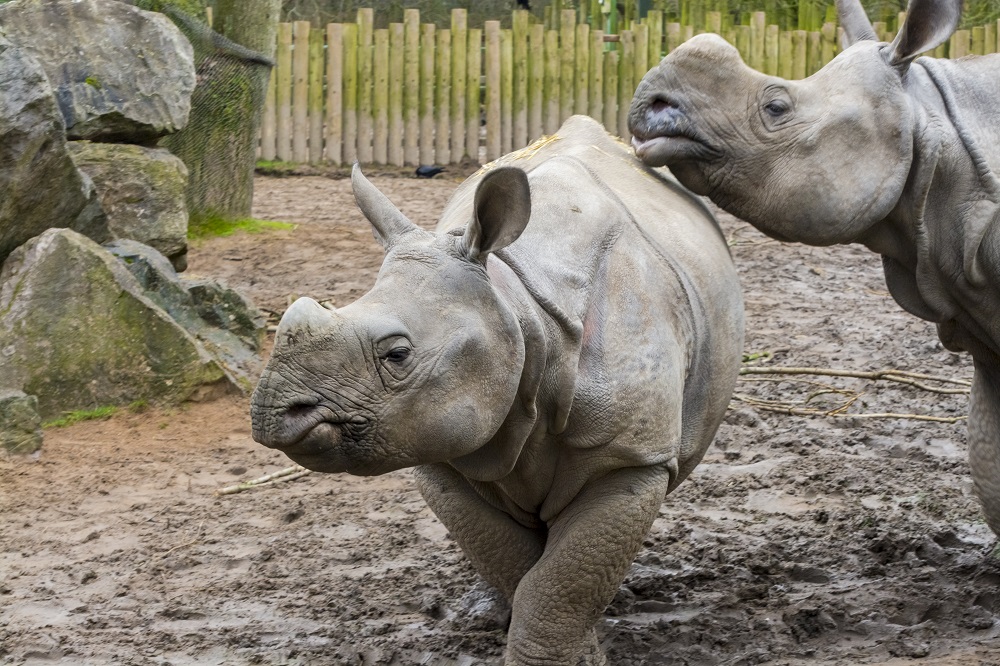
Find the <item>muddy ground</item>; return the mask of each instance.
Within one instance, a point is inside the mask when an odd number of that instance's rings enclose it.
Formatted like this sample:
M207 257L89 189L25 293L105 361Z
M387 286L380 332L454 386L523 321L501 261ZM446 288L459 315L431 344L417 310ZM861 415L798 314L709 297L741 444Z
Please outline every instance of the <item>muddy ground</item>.
M245 397L134 414L47 431L44 449L36 458L0 458L0 664L496 664L506 639L496 617L463 609L463 596L477 584L476 575L416 492L408 470L370 479L318 474L237 495L215 496L216 488L286 467L288 459L251 442ZM964 425L892 418L787 415L735 400L710 452L688 481L666 498L656 524L598 629L612 663L669 665L918 664L961 666L1000 664L1000 564L988 554L996 546L971 494ZM969 359L941 349L932 326L902 312L886 293L878 258L859 248L812 249L769 241L732 217L721 216L742 277L748 308L747 350L758 367L808 366L869 371L892 368L958 379L971 377ZM191 250L190 273L223 278L270 311L281 312L292 294L347 304L373 282L382 254L354 206L347 181L325 177L258 178L255 215L299 224L291 231L213 239ZM894 413L960 417L967 412L967 395L934 393L889 381L752 375L739 383L740 395L790 402L813 396L810 406L859 414ZM431 181L382 175L373 179L414 221L430 226L462 176L448 172Z

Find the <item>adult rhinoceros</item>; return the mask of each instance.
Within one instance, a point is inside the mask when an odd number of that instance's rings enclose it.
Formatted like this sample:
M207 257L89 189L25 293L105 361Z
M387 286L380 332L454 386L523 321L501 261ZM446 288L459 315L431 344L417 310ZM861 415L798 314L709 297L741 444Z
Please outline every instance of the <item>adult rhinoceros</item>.
M604 664L593 626L616 591L664 499L697 465L723 417L738 372L743 332L742 299L725 240L703 203L647 168L592 120L575 116L551 138L491 164L459 187L434 233L416 227L354 167L354 196L387 253L374 288L357 301L333 312L301 298L282 317L272 355L252 399L253 438L316 471L372 475L415 465L420 492L483 577L513 601L506 664Z
M1000 535L1000 178L1000 54L949 61L916 56L946 40L960 20L960 0L911 0L905 23L892 44L879 43L857 0L837 0L848 48L813 76L798 82L760 74L744 65L735 49L716 36L700 35L670 54L644 77L631 104L629 124L636 153L649 165L668 165L682 183L777 239L820 245L857 242L882 255L889 292L905 310L937 324L939 335L946 348L971 352L975 367L968 427L970 464L975 487L990 528Z

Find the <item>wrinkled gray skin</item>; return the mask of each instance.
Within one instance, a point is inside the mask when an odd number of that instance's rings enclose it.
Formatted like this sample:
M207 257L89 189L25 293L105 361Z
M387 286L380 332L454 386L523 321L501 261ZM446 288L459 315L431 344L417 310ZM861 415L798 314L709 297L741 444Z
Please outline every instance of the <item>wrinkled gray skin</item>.
M991 529L1000 535L1000 178L1000 54L952 61L915 57L948 39L960 17L958 0L911 0L906 22L893 44L879 43L857 0L837 0L848 47L817 74L798 82L760 74L744 65L735 49L716 36L700 35L666 57L643 78L631 106L629 122L637 155L649 165L667 165L682 183L777 239L816 245L859 243L882 255L888 288L902 308L936 324L945 347L972 353L975 370L969 419L970 464L976 491Z
M506 156L464 182L448 205L434 234L415 227L355 168L353 182L356 199L387 253L374 289L354 303L333 312L302 298L286 312L277 331L274 351L252 399L253 438L313 470L370 476L413 465L422 495L482 576L512 601L506 664L605 664L593 626L617 589L658 512L662 499L699 463L725 411L738 372L743 333L742 298L727 246L711 214L689 193L646 168L591 119L574 116L549 143Z

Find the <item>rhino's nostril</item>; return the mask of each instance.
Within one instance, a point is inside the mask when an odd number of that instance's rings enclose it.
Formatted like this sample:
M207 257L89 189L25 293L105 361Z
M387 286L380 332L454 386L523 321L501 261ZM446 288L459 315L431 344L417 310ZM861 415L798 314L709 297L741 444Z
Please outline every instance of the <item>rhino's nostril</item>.
M307 416L315 410L316 406L313 404L306 404L295 404L286 408L285 413L286 417L296 419Z
M665 96L658 96L652 100L649 106L650 110L656 113L664 112L670 110L679 110L679 105L673 100Z

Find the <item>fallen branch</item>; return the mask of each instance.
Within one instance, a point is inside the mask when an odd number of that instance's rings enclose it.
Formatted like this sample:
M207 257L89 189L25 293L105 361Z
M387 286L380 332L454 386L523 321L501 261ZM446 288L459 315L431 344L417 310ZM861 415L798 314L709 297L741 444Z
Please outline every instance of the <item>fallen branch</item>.
M734 394L733 399L763 410L792 415L869 419L876 418L886 418L905 419L946 423L956 423L967 418L967 416L945 417L915 414L893 413L847 413L846 410L856 399L849 400L846 404L831 410L802 407L797 407L793 404L774 401L770 401L739 394Z
M215 492L216 495L225 495L239 493L257 487L272 485L278 482L289 481L296 479L311 473L312 471L299 465L295 465L254 479L230 486L224 487Z
M912 386L931 392L946 394L966 394L970 393L971 381L889 369L870 372L862 371L804 367L751 366L740 368L740 375L809 375L843 377L890 381ZM940 383L957 385L963 387L953 389L930 386L923 381L932 381Z

